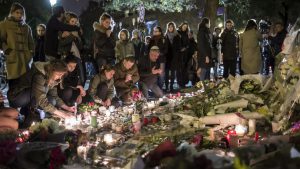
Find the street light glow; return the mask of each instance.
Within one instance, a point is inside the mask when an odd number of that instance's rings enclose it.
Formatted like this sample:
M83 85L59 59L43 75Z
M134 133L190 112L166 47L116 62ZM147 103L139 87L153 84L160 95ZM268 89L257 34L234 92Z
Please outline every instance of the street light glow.
M220 22L218 25L219 28L222 28L223 26L222 22L221 24Z
M50 0L51 7L52 6L54 6L56 4L57 0Z

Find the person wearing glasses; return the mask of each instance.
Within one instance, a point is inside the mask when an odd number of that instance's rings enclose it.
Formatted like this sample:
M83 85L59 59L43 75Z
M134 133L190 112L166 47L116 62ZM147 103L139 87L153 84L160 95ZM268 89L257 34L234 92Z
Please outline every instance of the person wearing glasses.
M45 42L45 35L46 25L42 24L39 24L37 27L37 37L35 43L35 52L33 58L33 62L42 61L40 62L45 62L45 54L44 50Z

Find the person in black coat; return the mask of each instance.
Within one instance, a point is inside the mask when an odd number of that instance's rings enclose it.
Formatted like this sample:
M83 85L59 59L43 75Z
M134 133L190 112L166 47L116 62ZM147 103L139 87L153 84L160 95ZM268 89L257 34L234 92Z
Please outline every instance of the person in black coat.
M68 25L63 22L65 11L63 7L61 6L55 6L53 9L53 14L46 26L45 46L46 61L47 60L60 59L60 57L58 54L58 32L61 31L79 31L79 27L77 26Z
M222 50L222 57L224 68L224 70L223 77L226 78L230 75L229 74L235 77L236 73L236 69L237 61L239 46L238 47L239 41L239 37L238 33L234 28L234 22L230 19L226 21L226 27L222 33L221 35L222 45L221 52Z
M163 35L162 28L158 26L155 26L153 30L153 35L150 40L149 46L148 46L150 50L153 46L155 46L159 47L160 54L159 56L160 68L162 71L162 73L160 73L159 78L158 84L161 89L162 89L165 79L165 73L166 57L168 50L168 45L164 36Z
M33 62L39 61L44 62L45 62L46 58L45 60L45 50L44 52L45 44L45 35L46 25L42 24L39 24L37 27L37 36L35 44L35 52L33 58Z
M131 42L133 43L135 52L135 56L137 63L139 59L144 56L145 47L145 43L143 43L143 41L141 39L139 30L135 29L132 32L132 37Z
M188 23L184 22L178 27L178 32L180 36L181 40L180 58L179 66L178 70L178 74L179 74L177 79L178 85L181 87L179 88L184 88L186 83L188 82L187 74L186 70L187 68L187 64L189 60L190 59L188 55L189 41L188 32L189 34L189 27Z
M86 93L83 87L79 78L79 73L78 66L77 66L79 58L73 55L68 55L64 60L65 63L67 64L68 72L63 79L61 84L58 87L58 96L69 106L74 106L75 103L80 104L82 101L82 96L83 98L86 94Z
M159 98L163 96L163 92L157 84L157 80L158 76L162 73L162 69L160 68L160 64L158 60L160 55L159 48L158 46L152 46L149 52L149 55L141 58L138 65L139 75L140 75L139 88L141 89L144 96L147 100L149 98L149 94L148 93L149 89L154 93L155 97Z
M275 57L280 53L282 49L282 45L287 33L287 32L284 28L283 24L279 22L277 23L275 23L275 35L274 37L270 37L271 42L271 46L273 50L273 55L274 56L270 57L270 65L272 69L273 73L274 71L275 61Z
M204 17L205 18L202 18L201 22L198 27L197 41L198 43L198 59L199 67L201 68L200 77L200 81L206 80L210 78L206 76L206 72L209 71L212 66L212 37L209 27L210 29L210 21L208 18Z
M97 71L101 70L102 67L107 64L114 65L115 63L115 49L116 43L114 35L112 31L111 23L112 21L112 17L108 14L107 13L103 13L100 18L99 23L96 22L93 24L95 36L94 37L94 56L96 61Z
M222 31L223 30L219 27L215 27L214 30L213 34L212 47L212 51L214 52L212 52L214 67L213 66L214 72L214 77L216 80L219 76L218 71L218 67L221 63L224 64L221 61L221 40L222 42L220 35Z
M165 81L166 91L169 91L170 88L171 93L174 90L173 85L174 87L175 74L176 72L177 78L177 79L180 78L178 72L178 66L180 63L180 57L181 41L180 36L177 31L176 28L176 26L174 22L169 22L167 25L167 27L165 35L166 42L168 43L168 51L166 57L166 76ZM169 88L169 81L169 79L171 83Z

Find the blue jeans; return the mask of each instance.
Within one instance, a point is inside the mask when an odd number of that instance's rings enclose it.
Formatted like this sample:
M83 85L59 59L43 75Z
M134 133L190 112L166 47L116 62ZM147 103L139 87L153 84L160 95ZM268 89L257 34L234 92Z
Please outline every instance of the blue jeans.
M141 81L139 83L140 89L141 89L144 96L147 100L149 99L149 95L148 91L151 90L154 94L156 98L159 98L163 96L163 92L156 83L148 85L145 83Z

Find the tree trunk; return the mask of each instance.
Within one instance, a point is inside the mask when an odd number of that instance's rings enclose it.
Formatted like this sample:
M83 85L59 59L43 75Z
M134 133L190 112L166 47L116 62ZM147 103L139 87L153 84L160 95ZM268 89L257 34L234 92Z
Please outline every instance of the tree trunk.
M220 0L206 0L205 5L204 13L204 17L208 17L210 19L211 25L211 30L213 30L216 25L217 12L219 1Z

